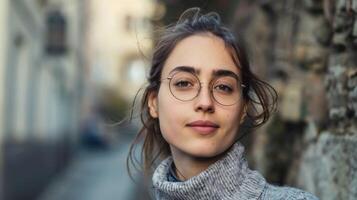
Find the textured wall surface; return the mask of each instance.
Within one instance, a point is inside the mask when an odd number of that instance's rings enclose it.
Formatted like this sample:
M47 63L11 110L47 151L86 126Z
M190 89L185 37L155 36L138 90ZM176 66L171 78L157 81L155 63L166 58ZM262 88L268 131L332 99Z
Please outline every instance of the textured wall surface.
M357 47L357 0L262 0L260 1L240 1L235 16L233 23L234 30L242 35L248 46L255 71L263 77L269 79L279 93L279 111L271 121L256 134L252 146L253 160L257 169L264 173L271 183L293 185L308 190L323 199L357 199Z
M327 52L326 56L322 60L326 63L326 67L321 74L324 80L324 87L328 104L328 114L326 126L321 128L320 132L312 133L307 130L307 135L314 135L316 140L304 140L309 144L304 152L300 165L300 169L297 182L300 186L308 189L313 192L322 199L357 199L357 129L356 125L357 111L357 100L356 95L357 87L357 35L356 31L357 25L357 0L340 0L336 1L320 1L323 3L315 5L318 8L322 6L324 12L312 17L317 21L313 24L318 28L312 33L320 49ZM317 18L321 18L321 20L316 20Z
M301 163L300 173L298 179L299 185L309 189L322 199L327 200L342 199L349 200L356 199L357 195L357 147L356 149L357 140L357 136L348 135L338 136L330 132L323 132L319 138L318 142L314 145L311 145L304 154Z

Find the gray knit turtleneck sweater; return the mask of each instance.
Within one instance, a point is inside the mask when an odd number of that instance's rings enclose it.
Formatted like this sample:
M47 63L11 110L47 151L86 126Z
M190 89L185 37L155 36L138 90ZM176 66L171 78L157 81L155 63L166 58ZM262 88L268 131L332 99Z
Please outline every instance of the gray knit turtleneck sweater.
M168 174L173 161L171 156L166 159L158 166L153 175L154 196L159 200L216 200L251 200L255 199L264 200L284 200L288 199L293 200L316 200L317 198L311 194L295 188L274 186L267 183L265 179L257 172L249 169L246 160L243 155L244 151L244 147L237 141L227 153L225 157L210 166L206 170L184 182L172 182L168 181Z

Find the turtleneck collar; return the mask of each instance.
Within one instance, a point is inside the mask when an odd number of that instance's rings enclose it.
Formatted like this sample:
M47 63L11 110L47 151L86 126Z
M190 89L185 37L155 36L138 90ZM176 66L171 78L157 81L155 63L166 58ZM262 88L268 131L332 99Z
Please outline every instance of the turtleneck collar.
M265 179L258 173L249 169L247 162L243 155L244 151L244 147L238 142L236 142L223 158L219 160L210 166L204 171L197 175L183 182L172 182L168 181L167 177L173 161L172 157L169 157L161 162L161 163L156 169L153 175L153 183L156 199L171 199L169 200L178 199L190 200L207 199L215 199L219 200L226 199L226 200L231 199L239 200L248 199L258 199L266 185Z

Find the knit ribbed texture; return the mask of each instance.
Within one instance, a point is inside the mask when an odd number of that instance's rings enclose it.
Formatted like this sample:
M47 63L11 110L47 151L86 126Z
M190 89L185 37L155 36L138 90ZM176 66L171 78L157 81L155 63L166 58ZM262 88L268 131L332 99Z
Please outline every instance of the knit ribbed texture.
M208 200L237 200L260 199L264 200L271 199L299 199L314 200L318 198L306 192L294 188L273 186L267 183L263 177L257 172L249 169L247 162L243 155L244 151L244 147L239 143L234 144L225 157L210 166L206 170L184 182L170 182L166 179L173 161L171 156L162 161L155 171L153 177L154 194L157 200L198 200L203 199Z

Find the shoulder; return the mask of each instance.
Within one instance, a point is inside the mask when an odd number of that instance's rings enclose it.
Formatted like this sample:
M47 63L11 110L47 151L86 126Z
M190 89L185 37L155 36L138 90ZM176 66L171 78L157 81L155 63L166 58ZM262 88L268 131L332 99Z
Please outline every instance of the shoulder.
M282 187L276 186L269 184L267 184L265 189L261 197L262 200L271 199L281 200L285 199L294 200L318 200L318 198L312 194L308 192L296 188L288 187Z

